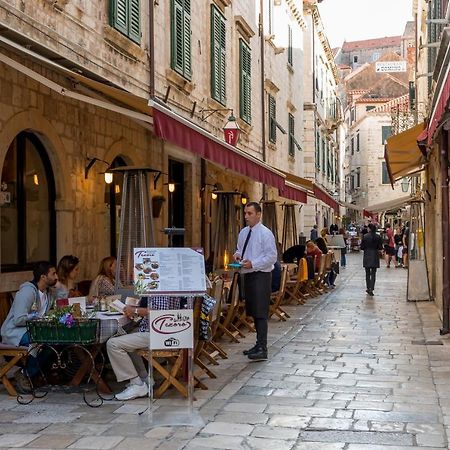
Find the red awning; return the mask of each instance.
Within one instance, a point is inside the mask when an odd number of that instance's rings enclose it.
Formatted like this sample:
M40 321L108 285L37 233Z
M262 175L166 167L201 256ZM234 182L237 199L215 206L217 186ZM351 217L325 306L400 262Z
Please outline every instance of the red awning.
M434 107L428 127L428 145L432 144L433 137L436 130L443 117L445 111L450 97L450 76L447 71L447 77L440 93Z
M282 190L285 188L284 175L264 162L222 141L200 127L178 115L168 110L157 103L152 102L155 134L159 137L200 156L205 159L218 164L260 182Z
M279 195L284 198L300 202L306 204L307 202L307 193L299 187L298 187L293 183L286 181L285 184L284 188L279 190Z
M321 189L315 184L314 185L314 194L316 198L322 201L332 208L336 212L340 211L339 210L339 204L328 194Z

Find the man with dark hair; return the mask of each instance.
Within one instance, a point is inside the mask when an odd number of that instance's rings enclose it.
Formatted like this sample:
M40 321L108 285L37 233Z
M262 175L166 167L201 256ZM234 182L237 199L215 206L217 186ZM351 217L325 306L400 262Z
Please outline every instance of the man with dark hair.
M53 292L49 289L54 286L58 279L54 265L46 261L36 262L33 268L33 280L22 284L19 290L16 294L10 310L1 328L1 335L3 343L16 346L27 346L31 343L26 327L26 321L35 318L44 316L53 304L55 298ZM39 368L34 358L30 357L27 366L27 372L30 377L37 375ZM19 372L16 376L16 380L19 384L23 379L19 381L20 375L25 376Z
M271 290L271 273L277 260L277 250L273 233L261 223L261 206L255 202L250 202L245 206L244 213L247 226L241 230L238 238L237 249L234 255L235 260L241 262L242 266L241 272L246 310L246 314L254 319L257 337L256 345L243 353L251 360L256 361L267 360L267 344L268 318Z

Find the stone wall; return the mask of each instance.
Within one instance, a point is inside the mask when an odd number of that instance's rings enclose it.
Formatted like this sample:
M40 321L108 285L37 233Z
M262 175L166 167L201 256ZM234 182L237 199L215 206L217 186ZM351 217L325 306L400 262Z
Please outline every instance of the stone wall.
M63 254L76 254L81 260L81 279L94 277L100 259L109 254L109 233L107 207L104 200L105 184L102 176L97 173L105 169L96 164L89 173L88 180L83 177L88 158L95 157L109 161L120 155L130 164L162 167L161 151L149 132L137 123L121 115L62 96L8 66L0 64L0 167L2 167L9 145L17 134L24 130L35 133L44 145L50 159L56 183L57 253L58 260ZM0 274L1 289L10 290L24 277L19 274ZM23 64L59 83L65 83L59 75L22 59ZM156 230L162 225L157 223Z

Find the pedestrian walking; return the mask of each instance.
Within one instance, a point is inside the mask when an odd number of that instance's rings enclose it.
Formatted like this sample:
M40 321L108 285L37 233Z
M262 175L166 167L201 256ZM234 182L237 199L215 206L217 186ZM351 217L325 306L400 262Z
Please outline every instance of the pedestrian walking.
M384 245L386 265L387 268L391 268L390 267L391 260L393 260L395 265L396 265L396 254L395 247L394 234L390 224L388 222L385 226L385 240Z
M244 208L244 215L247 225L239 234L236 251L233 258L242 264L241 273L245 303L246 314L253 318L256 331L256 345L243 353L251 360L256 361L267 360L267 345L268 319L271 291L271 273L277 260L277 250L273 233L261 223L261 206L255 202L249 202Z
M376 272L380 265L380 261L379 251L382 250L382 239L376 232L376 228L374 224L368 224L369 232L364 235L361 244L361 248L364 252L363 261L363 267L365 268L366 276L366 292L373 297L376 278Z
M341 248L341 259L340 264L342 268L345 268L346 266L346 256L348 244L348 234L344 228L342 228L344 227L340 228L339 233L340 234L343 236L344 243L344 247Z
M318 227L316 223L311 230L310 233L310 240L311 240L315 241L318 237Z
M403 267L403 234L402 227L398 226L394 235L394 239L396 254L395 266L396 268L401 267Z

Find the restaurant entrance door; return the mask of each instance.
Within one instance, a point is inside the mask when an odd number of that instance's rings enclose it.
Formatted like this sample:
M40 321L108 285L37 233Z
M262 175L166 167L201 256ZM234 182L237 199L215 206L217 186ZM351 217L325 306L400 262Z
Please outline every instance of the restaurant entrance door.
M185 224L185 197L184 182L185 174L184 163L169 159L169 182L175 184L175 188L174 192L169 192L168 228L184 228ZM184 234L174 234L172 237L172 247L184 247Z

